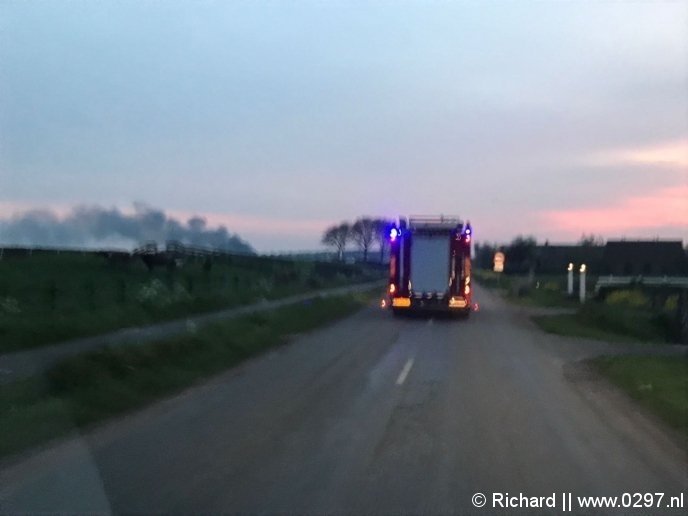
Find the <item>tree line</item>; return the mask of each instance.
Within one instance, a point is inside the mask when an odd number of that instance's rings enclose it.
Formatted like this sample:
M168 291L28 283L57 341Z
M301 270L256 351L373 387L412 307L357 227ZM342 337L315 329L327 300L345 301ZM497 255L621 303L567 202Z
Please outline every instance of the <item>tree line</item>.
M324 232L322 238L322 243L335 249L339 260L343 260L343 255L348 245L353 244L362 252L364 261L368 262L368 256L371 249L377 247L380 254L380 261L383 260L385 250L388 245L387 237L390 226L394 224L394 221L388 219L367 217L360 217L352 223L345 221L327 228Z
M368 217L361 217L352 222L346 221L330 226L323 232L322 243L327 246L331 247L336 251L339 261L343 260L343 255L349 245L353 244L362 252L364 261L368 261L370 250L376 247L380 254L380 262L383 261L385 251L389 246L389 231L395 221L389 219ZM510 268L526 271L534 266L536 258L538 245L535 237L530 235L518 235L508 244L475 243L474 252L474 261L477 268L492 269L494 253L502 250L509 258ZM577 244L584 247L596 247L604 245L604 239L600 236L583 234ZM550 245L547 240L544 245Z
M474 252L474 262L476 267L484 269L492 269L494 254L498 251L504 252L507 257L507 261L510 269L522 272L526 272L535 266L537 259L537 254L538 244L536 238L530 235L518 235L508 244L475 243ZM583 247L600 247L604 245L604 239L600 236L583 234L576 245ZM544 246L549 246L549 241L545 241Z

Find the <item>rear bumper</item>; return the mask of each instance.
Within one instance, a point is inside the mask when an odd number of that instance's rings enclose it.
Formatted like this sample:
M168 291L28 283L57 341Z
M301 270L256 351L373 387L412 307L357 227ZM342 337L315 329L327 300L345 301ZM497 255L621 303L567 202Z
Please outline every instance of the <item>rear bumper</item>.
M455 313L470 312L471 309L470 300L462 297L444 298L440 299L436 298L418 298L413 297L409 298L391 298L389 303L393 310L398 313L408 312L447 313Z

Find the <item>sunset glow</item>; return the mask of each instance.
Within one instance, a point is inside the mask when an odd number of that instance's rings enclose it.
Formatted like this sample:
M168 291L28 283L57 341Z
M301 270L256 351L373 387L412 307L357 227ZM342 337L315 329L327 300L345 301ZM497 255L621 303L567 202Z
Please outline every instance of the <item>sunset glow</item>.
M646 195L614 201L603 207L543 212L540 217L543 227L547 227L549 231L566 233L575 238L586 232L600 233L611 236L636 235L640 232L647 235L647 230L657 229L666 232L667 228L672 228L677 238L688 238L688 184L650 192Z
M75 207L96 207L131 214L133 203L154 208L185 224L191 217L203 217L209 229L222 225L263 253L326 249L321 240L326 227L366 216L392 218L402 214L454 214L474 222L472 240L508 242L519 234L558 241L579 239L583 231L611 238L630 235L686 238L688 167L688 9L685 2L400 2L218 2L104 0L99 2L4 2L2 9L0 128L0 243L18 213L43 210L5 235L27 234L25 241L40 241L50 215L67 219Z
M685 173L688 166L688 140L678 140L655 145L643 146L636 148L625 149L609 151L595 154L591 161L596 164L639 164L666 165L678 167L682 167L681 171Z

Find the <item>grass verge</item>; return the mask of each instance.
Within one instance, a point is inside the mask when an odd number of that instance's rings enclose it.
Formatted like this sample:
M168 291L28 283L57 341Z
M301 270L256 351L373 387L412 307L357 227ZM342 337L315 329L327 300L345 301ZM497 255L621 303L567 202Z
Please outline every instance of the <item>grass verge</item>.
M145 325L225 308L240 306L265 299L275 299L325 288L343 286L382 278L383 274L375 268L338 263L310 262L252 256L230 256L214 258L212 262L189 259L179 265L154 267L149 271L139 257L129 257L121 263L95 253L65 253L61 254L39 254L29 257L6 257L0 260L0 353L36 347L76 338L102 334L124 327Z
M612 342L630 342L637 340L625 335L621 335L595 326L591 326L581 321L576 314L558 314L556 315L544 315L532 316L531 320L545 332L565 336L573 336L607 341Z
M619 357L600 357L590 361L593 367L670 425L680 431L688 438L688 357L661 357L621 356Z
M532 320L544 331L560 335L576 336L615 342L653 342L658 343L675 341L678 337L676 324L668 313L627 307L608 305L604 303L591 301L582 306L575 314L566 314L533 316Z
M526 293L517 293L509 292L506 297L510 301L518 305L542 307L573 308L580 306L579 301L569 297L560 291L541 288L529 289Z
M49 439L64 435L75 428L81 428L142 406L176 392L274 346L284 343L287 336L310 330L355 312L365 304L370 296L366 293L320 299L283 307L270 312L251 315L205 326L196 331L148 344L103 349L76 356L60 363L43 375L0 386L0 455L7 456Z

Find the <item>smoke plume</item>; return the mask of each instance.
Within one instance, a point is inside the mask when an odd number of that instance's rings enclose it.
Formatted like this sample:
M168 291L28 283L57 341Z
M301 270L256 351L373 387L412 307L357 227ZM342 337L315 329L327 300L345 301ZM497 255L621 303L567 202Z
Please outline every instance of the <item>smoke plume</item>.
M224 225L211 229L204 218L196 216L189 219L185 223L168 216L162 211L140 203L134 203L134 214L126 214L115 208L107 209L96 206L77 206L65 217L60 217L48 210L30 210L0 221L0 244L9 245L104 247L123 247L132 248L145 242L154 241L161 244L168 240L175 240L186 244L210 247L234 252L254 253L253 248L236 234L231 234Z

